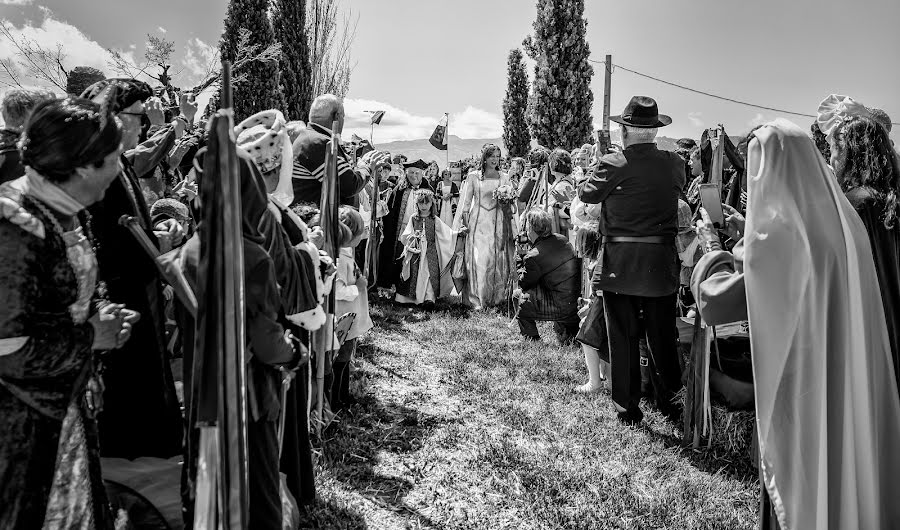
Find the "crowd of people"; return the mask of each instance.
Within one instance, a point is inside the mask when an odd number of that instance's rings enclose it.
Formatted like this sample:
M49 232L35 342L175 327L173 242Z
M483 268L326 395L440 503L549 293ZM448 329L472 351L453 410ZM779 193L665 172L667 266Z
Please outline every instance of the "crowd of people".
M324 94L313 101L307 121L289 121L275 108L236 123L243 245L249 405L250 528L282 528L285 494L304 506L316 500L308 411L321 406L323 423L354 404L349 381L358 342L374 327L368 308L375 298L428 309L444 298L474 309L508 309L525 340L540 341L537 322L551 322L560 343L581 346L589 378L575 393L609 392L619 420L630 426L642 422L641 400L649 393L658 412L675 423L680 417L683 362L678 349L678 319L699 315L706 326L748 320L759 437L764 528L887 528L900 522L895 475L900 469L900 180L900 159L889 137L890 118L843 95L823 100L810 135L785 119L759 127L735 146L727 136L704 130L701 140L680 139L676 153L658 149L656 135L671 122L649 97L634 97L618 117L623 145L586 144L573 150L536 146L524 157L506 157L499 146L486 143L479 156L446 167L352 143L340 148L335 169L341 205L336 226L322 226L321 206L328 142L343 130L343 101ZM101 457L180 459L185 523L191 526L196 493L198 431L194 405L195 317L176 294L171 280L120 219L131 216L168 266L196 292L199 288L204 204L199 200L209 138L191 95L164 105L151 87L135 79L108 79L63 99L41 90L9 90L1 101L5 129L0 136L0 414L0 527L114 528L121 516L103 488ZM306 381L310 356L324 367L323 403L302 383L283 391L286 373ZM334 317L349 316L338 345L322 338L329 292L336 301ZM702 190L715 183L724 219L711 226ZM726 154L720 178L711 160L720 141ZM336 230L337 253L323 251L327 231ZM181 358L182 374L172 374L174 358Z

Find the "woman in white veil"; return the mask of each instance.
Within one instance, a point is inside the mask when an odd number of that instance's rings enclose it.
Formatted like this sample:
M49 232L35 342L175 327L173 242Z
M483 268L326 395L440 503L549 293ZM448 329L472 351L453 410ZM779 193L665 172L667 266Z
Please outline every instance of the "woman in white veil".
M699 284L698 301L703 318L719 304L714 297L743 282L750 324L761 474L781 530L805 529L830 530L898 528L900 517L900 408L878 283L866 230L811 140L799 127L785 120L777 120L756 131L749 152L749 195L746 234L734 251L735 274L707 274L722 257L710 253L698 267L699 274L708 279Z

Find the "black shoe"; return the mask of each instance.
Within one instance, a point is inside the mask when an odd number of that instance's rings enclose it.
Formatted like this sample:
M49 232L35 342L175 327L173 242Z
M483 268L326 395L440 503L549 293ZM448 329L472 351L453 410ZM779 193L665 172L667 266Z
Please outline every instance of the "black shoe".
M633 426L637 425L641 423L643 419L643 414L639 409L637 410L628 411L624 412L618 412L617 416L620 422L626 425Z

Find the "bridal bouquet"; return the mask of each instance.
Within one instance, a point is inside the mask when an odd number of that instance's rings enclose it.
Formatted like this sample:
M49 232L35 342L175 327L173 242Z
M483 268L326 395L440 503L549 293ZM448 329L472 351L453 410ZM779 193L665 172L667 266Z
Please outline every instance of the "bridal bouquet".
M518 195L515 189L509 184L502 184L495 189L492 194L493 198L501 205L507 205L514 204L518 199Z
M492 196L497 202L504 215L505 220L502 224L502 228L501 249L505 250L508 244L512 243L511 226L513 215L513 206L518 199L518 194L511 184L501 184L498 188L493 191Z

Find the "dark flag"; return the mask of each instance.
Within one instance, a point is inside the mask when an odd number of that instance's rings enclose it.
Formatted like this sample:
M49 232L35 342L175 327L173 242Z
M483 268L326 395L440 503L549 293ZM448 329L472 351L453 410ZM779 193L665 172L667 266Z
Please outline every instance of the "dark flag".
M204 164L206 177L201 180L200 195L203 207L197 299L198 305L192 390L194 396L191 415L200 431L194 528L214 528L235 530L247 528L249 512L248 477L246 366L248 360L246 351L243 255L239 174L233 129L230 63L223 62L223 108L213 115L209 129L209 142Z
M382 119L385 114L385 111L380 110L375 112L374 113L371 117L371 123L374 124L380 124L380 123Z
M448 115L445 113L429 139L429 141L436 149L443 150L448 150L447 141Z

